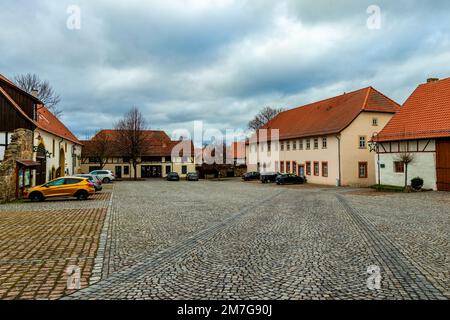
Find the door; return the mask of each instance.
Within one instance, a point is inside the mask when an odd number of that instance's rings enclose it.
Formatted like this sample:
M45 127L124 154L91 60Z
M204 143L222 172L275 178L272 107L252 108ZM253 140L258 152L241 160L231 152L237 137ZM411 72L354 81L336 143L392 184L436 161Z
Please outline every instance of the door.
M122 166L115 166L115 177L121 179L122 177Z
M440 191L450 191L450 140L437 140L436 151L436 159L437 181L437 189Z
M45 184L46 180L46 152L45 148L42 143L38 146L37 153L37 161L39 165L36 169L36 185L41 185Z
M298 168L299 176L301 177L305 177L305 172L304 165L300 165L298 166L299 170Z

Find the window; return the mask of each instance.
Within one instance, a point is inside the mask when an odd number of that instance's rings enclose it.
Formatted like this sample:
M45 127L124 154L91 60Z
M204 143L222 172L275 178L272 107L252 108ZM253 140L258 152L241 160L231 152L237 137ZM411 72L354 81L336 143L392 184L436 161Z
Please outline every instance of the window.
M280 146L282 147L280 147L281 151L284 151L284 144L282 141Z
M291 142L289 140L287 143L286 141L287 151L289 151L291 146Z
M311 175L311 162L307 161L309 162L306 162L306 175Z
M314 149L318 149L319 147L319 140L320 139L316 138L314 140Z
M183 165L182 168L182 172L183 176L185 174L187 174L187 166Z
M322 149L327 149L327 137L323 137L322 140Z
M280 172L283 173L284 173L284 163L282 160L280 163Z
M171 173L171 166L166 166L166 167L165 171L167 175L170 173Z
M397 173L404 173L404 163L399 161L395 161L397 162L394 162L394 172Z
M320 172L319 174L319 162L314 162L314 174L315 176L319 176Z
M66 154L67 152L67 143L65 143L65 149L64 150Z
M309 150L311 149L311 144L310 139L307 139L306 142L306 149Z
M75 179L69 178L71 179L65 179L65 183L63 184L67 185L76 184L81 182L81 180L79 179Z
M53 139L52 148L52 156L54 159L55 155L55 139Z
M302 150L303 150L303 140L302 138L299 142L299 149Z
M267 147L267 151L270 152L271 152L271 142L268 142Z
M292 170L293 168L292 172L295 174L297 174L297 163L298 162L294 161L292 163Z
M290 165L291 165L290 161L287 161L286 164L286 171L287 173L291 173L291 169Z
M378 126L378 118L373 118L372 121L372 125L374 126Z
M360 136L359 139L359 148L362 149L366 149L366 136Z
M48 183L47 186L51 187L56 186L60 186L64 185L65 179L61 178L61 179L56 180Z
M366 162L359 162L358 168L359 178L367 178L368 176L368 163Z
M297 141L293 141L293 150L297 150Z
M328 162L322 162L322 176L324 177L328 177Z
M130 174L129 171L129 166L124 166L124 175L129 175Z

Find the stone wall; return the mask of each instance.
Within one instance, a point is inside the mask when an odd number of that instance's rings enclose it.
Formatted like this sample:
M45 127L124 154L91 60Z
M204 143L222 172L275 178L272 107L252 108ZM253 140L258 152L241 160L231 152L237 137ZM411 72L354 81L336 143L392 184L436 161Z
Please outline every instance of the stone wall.
M24 160L33 160L33 132L26 129L17 129L12 136L10 145L8 147L5 153L4 159L0 164L0 203L3 203L16 200L16 171L17 165L16 161L19 159Z

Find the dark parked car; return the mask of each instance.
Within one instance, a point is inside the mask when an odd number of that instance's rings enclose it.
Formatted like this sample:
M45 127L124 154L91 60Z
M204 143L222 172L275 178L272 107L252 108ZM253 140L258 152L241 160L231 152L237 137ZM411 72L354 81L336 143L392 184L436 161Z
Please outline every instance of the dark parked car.
M301 184L305 183L305 179L303 177L297 176L293 174L281 174L283 175L279 175L276 179L276 183L279 185L284 184Z
M199 181L199 175L195 172L191 172L193 173L188 173L186 176L186 180L189 181Z
M274 172L269 172L265 173L262 173L260 179L262 183L274 183L276 182L276 178L280 175L280 173Z
M166 178L168 182L169 181L180 181L180 177L177 172L172 172L168 174Z
M102 182L98 176L94 176L89 174L80 174L76 176L78 177L87 178L90 182L94 184L95 191L98 192L102 191Z
M245 173L242 177L243 180L246 181L255 180L259 180L261 175L260 174L259 172L247 172L249 173Z

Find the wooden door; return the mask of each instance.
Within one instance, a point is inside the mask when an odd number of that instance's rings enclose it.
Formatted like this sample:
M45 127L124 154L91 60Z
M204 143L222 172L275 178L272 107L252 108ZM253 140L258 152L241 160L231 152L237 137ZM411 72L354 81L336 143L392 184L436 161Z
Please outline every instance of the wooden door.
M450 191L450 140L437 140L436 143L437 143L436 150L437 151L436 156L437 184L437 189L440 191Z

